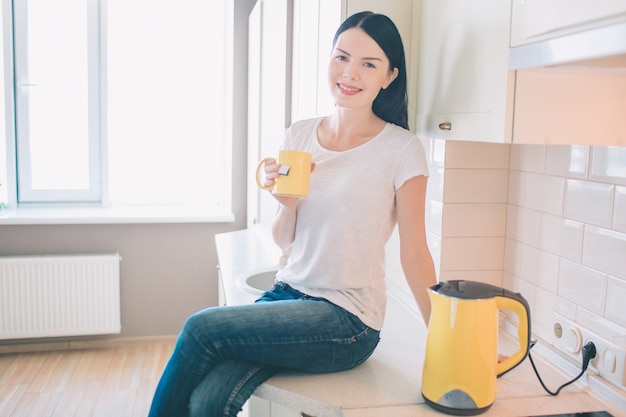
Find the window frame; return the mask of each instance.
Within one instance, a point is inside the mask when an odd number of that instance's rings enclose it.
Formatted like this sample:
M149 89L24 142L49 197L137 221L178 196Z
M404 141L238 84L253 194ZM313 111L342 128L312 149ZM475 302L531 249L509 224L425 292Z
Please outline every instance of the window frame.
M18 203L17 196L17 155L15 139L15 110L14 105L15 101L14 82L13 35L12 0L2 0L1 6L2 32L2 59L3 73L4 77L1 81L4 88L3 92L5 125L4 139L4 143L0 143L5 145L6 157L6 179L7 183L2 185L6 188L7 199L6 204L9 208L16 208Z
M26 0L12 1L13 31L13 43L12 54L14 58L13 88L15 111L14 117L17 166L17 200L20 205L55 203L86 204L104 204L102 192L107 187L102 187L104 175L102 168L107 166L107 161L102 158L106 156L106 136L102 130L102 126L106 126L106 96L104 95L103 82L106 78L106 44L101 40L106 39L106 22L102 22L102 17L106 16L104 3L97 0L87 0L86 8L87 36L87 52L88 136L89 186L85 189L58 189L48 190L34 189L32 185L30 143L29 97L28 91L32 86L28 73L28 13Z

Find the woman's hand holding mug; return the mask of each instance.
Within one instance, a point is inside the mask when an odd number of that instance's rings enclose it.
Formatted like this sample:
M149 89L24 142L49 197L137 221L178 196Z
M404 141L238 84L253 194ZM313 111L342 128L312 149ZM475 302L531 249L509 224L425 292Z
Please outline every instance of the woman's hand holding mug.
M280 150L278 161L274 158L265 158L259 162L256 172L256 178L257 184L260 188L271 191L272 195L282 204L288 207L295 207L298 203L298 199L307 196L309 189L310 173L314 170L315 164L311 162L311 154L307 152L290 150ZM262 184L258 174L263 167L265 174L265 179Z

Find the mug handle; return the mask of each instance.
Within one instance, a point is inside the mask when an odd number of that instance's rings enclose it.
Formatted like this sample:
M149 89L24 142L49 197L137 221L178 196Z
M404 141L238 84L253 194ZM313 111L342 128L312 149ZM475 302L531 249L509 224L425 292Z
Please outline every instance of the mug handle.
M495 299L498 309L503 310L511 310L518 316L518 327L517 327L519 346L518 350L508 358L496 365L496 373L498 377L512 369L523 361L526 357L530 348L530 318L528 305L515 298L497 296Z
M265 190L271 190L275 187L273 185L271 186L266 186L261 183L259 179L259 174L262 167L266 161L272 160L275 158L268 157L263 159L258 163L258 164L255 177L258 187Z

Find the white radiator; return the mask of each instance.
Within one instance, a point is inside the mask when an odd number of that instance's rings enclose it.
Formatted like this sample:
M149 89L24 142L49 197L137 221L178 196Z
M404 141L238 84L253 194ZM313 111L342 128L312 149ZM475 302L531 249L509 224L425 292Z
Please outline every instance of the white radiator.
M121 333L120 307L120 279L119 270L120 258L118 254L101 255L0 257L0 339L17 339Z

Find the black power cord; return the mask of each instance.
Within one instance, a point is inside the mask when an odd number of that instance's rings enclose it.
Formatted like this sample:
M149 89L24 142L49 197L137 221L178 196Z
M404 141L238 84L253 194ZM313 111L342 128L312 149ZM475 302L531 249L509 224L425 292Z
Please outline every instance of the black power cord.
M557 396L563 388L567 387L581 378L584 373L587 369L590 361L595 357L597 353L596 348L594 343L590 341L585 344L582 348L582 361L581 370L580 374L570 381L562 385L554 392L547 388L539 374L535 364L530 353L530 349L532 349L537 342L532 340L528 355L532 366L537 376L539 381L544 389L547 393L553 396Z

